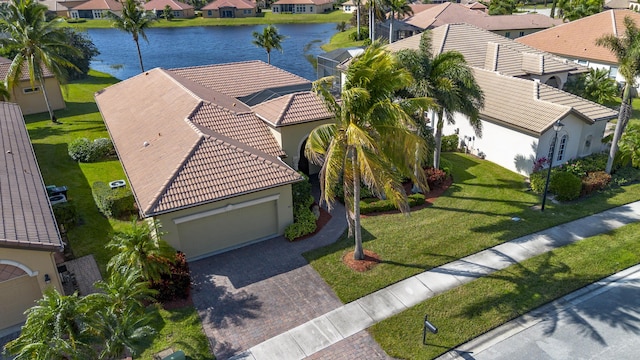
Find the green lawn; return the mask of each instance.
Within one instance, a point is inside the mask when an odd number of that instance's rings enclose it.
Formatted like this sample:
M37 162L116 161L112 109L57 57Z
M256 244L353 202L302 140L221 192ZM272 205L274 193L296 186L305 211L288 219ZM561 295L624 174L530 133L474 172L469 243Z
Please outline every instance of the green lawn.
M356 33L358 28L352 27L343 32L339 32L332 36L329 43L321 46L322 49L327 52L335 50L341 48L364 46L364 41L354 41L349 38L350 34Z
M549 202L544 213L531 207L540 203L540 197L526 190L523 177L489 162L459 153L447 153L443 156L453 163L453 173L454 183L445 194L436 200L434 206L412 212L410 216L400 214L368 217L362 219L362 227L364 247L381 255L382 263L370 271L363 273L352 272L341 261L342 255L353 248L353 241L348 239L345 234L334 244L306 253L305 257L331 287L343 302L349 302L413 275L515 238L610 208L640 199L640 184L608 190L575 202L557 205ZM515 216L523 220L516 223L510 219Z
M579 242L527 260L439 295L373 326L369 331L390 357L405 359L431 359L516 317L564 295L640 262L640 224L635 223L609 233L586 239ZM426 313L439 330L437 335L428 335L427 346L422 345L422 321ZM617 316L603 312L600 317Z
M340 10L336 10L329 13L323 14L274 14L270 11L263 11L263 16L244 18L208 18L198 17L191 19L176 19L168 21L162 19L154 22L151 27L183 27L206 26L224 26L274 24L297 23L338 23L343 21L348 22L353 15ZM84 28L111 28L111 21L107 19L99 19L97 20L90 20L80 23L68 23L67 26L83 29Z
M129 226L130 221L121 221L105 218L98 210L92 197L91 186L95 181L110 181L125 178L121 163L116 160L93 163L77 163L68 156L68 144L76 138L86 137L92 140L99 137L108 137L107 131L93 98L95 92L119 81L109 75L92 71L87 79L69 84L63 88L67 109L55 112L61 125L52 124L45 113L25 117L26 123L43 177L46 184L65 185L69 188L68 195L70 203L74 204L80 217L80 223L68 232L68 244L76 257L93 254L103 274L107 263L112 254L104 248L112 232ZM160 331L141 358L150 359L152 354L171 346L182 349L192 359L213 359L195 308L191 306L169 311L161 310L153 326Z

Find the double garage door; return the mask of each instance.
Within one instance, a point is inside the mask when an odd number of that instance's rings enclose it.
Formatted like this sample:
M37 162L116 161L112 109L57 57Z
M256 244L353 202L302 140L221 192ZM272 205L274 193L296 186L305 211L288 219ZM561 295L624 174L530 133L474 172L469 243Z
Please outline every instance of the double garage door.
M277 236L278 232L277 201L273 200L228 211L223 208L213 212L209 215L178 223L178 229L182 251L191 259L202 257L234 248L252 242Z
M0 282L0 330L4 328L19 324L25 320L24 312L35 305L35 301L41 298L42 294L36 277L32 277L25 274L25 275Z

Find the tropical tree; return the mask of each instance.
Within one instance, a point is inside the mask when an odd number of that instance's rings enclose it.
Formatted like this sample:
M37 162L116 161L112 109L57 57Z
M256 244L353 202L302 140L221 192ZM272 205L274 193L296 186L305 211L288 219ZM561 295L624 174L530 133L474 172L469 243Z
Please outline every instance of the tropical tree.
M468 117L470 123L475 130L476 136L481 137L481 123L479 119L479 112L484 105L484 96L480 87L476 82L472 71L466 62L463 55L455 51L447 51L436 55L432 55L430 32L424 32L421 36L419 50L406 50L399 52L398 56L401 63L413 73L416 80L412 85L411 90L415 96L423 96L432 98L436 105L435 109L437 120L435 134L434 167L439 168L442 139L442 132L445 120L450 124L454 123L453 114L457 112Z
M91 337L85 325L90 314L81 310L85 301L76 294L69 296L62 295L54 288L50 287L44 291L43 298L37 301L37 305L27 310L27 318L19 337L5 345L5 350L9 353L16 356L15 359L44 360L69 359L83 359L92 358L92 349L90 345Z
M155 15L145 11L137 0L127 0L122 3L123 8L120 15L111 11L107 13L112 22L112 26L123 31L131 34L136 46L140 64L141 72L144 72L143 62L139 42L140 37L148 42L148 40L145 31L155 19Z
M409 2L406 0L385 0L385 2L391 12L390 19L389 17L390 22L389 27L389 43L392 43L394 41L393 36L393 25L396 13L399 19L402 16L409 15L413 14L413 11L409 5Z
M640 168L640 125L635 124L631 124L625 132L621 138L619 144L619 159L622 164L631 164L633 167Z
M12 91L22 79L25 69L28 73L31 87L35 88L37 83L42 91L49 115L51 120L56 122L54 114L49 101L44 81L45 69L49 71L61 82L65 80L67 75L66 68L76 68L64 55L78 51L69 45L63 29L59 26L62 19L56 17L47 23L46 19L47 7L40 4L35 0L12 0L0 14L0 29L6 36L0 37L0 45L15 54L5 79L5 86L7 90Z
M172 9L170 5L166 5L163 10L163 15L162 15L165 20L170 21L173 19L173 13Z
M103 308L113 307L115 311L135 310L139 313L144 313L144 307L143 302L152 300L156 291L149 288L149 282L145 280L142 276L141 270L136 268L114 268L109 273L107 281L99 280L93 286L101 291L86 296L93 305L98 309Z
M624 22L625 32L620 38L612 34L604 35L596 40L596 44L611 50L618 60L619 67L618 71L623 77L625 81L619 114L617 122L606 168L606 173L611 173L619 141L632 113L631 96L631 90L634 86L636 82L636 78L640 75L640 31L636 26L635 22L629 17L625 17Z
M99 333L102 339L101 349L98 359L122 359L125 351L134 356L137 355L143 341L146 340L155 333L155 329L149 325L151 321L151 313L138 313L135 309L128 307L118 310L113 307L109 307L95 313L94 324L98 326L95 330Z
M4 82L0 82L0 101L8 101L10 98L10 93L7 89Z
M557 8L559 11L559 16L566 21L573 21L585 17L599 13L603 10L604 0L557 0ZM551 10L555 13L555 8Z
M494 0L489 3L488 11L489 15L511 15L517 9L517 5L515 0Z
M571 93L601 104L604 104L614 102L618 93L618 88L616 82L609 77L609 71L606 69L596 69L590 68L587 74L582 74L568 81L565 86L565 90Z
M360 194L361 184L365 184L374 194L388 198L403 212L408 211L407 197L402 186L403 176L411 178L424 189L428 188L423 172L412 173L417 160L427 156L428 149L423 139L414 133L415 123L411 115L417 108L428 106L426 99L413 99L406 101L395 101L394 94L411 83L411 75L399 65L394 57L381 48L380 43L375 42L349 66L340 99L335 98L330 91L331 79L322 79L314 82L314 88L324 100L328 108L335 115L335 122L316 127L309 136L304 153L314 163L322 166L319 176L323 200L330 209L336 198L338 185L342 182L349 226L349 235L354 237L355 243L354 260L364 260L360 222Z
M385 13L384 9L386 6L385 0L368 0L366 4L368 11L369 36L371 42L375 42L375 26L377 21L385 21Z
M255 31L252 33L254 40L251 42L258 47L265 49L267 55L269 65L270 63L270 54L272 49L283 51L281 43L287 37L278 33L278 29L274 25L269 25L264 27L262 33Z
M133 218L131 228L123 232L118 232L114 234L111 240L106 247L117 252L109 261L107 267L112 273L122 271L128 271L131 269L140 269L141 275L145 280L156 281L160 280L161 275L170 272L170 262L175 260L175 250L161 239L160 224L156 220L151 228L147 223L140 224Z

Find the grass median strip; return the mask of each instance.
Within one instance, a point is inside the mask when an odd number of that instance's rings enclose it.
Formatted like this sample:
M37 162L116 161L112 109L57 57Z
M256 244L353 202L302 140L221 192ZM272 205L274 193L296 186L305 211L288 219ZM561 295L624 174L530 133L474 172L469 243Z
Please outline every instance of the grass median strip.
M599 235L527 260L439 295L373 326L369 331L389 356L402 359L431 359L504 323L551 301L640 262L640 224L635 223L606 234ZM430 321L440 329L437 335L428 336L427 346L422 344L422 321L427 313Z

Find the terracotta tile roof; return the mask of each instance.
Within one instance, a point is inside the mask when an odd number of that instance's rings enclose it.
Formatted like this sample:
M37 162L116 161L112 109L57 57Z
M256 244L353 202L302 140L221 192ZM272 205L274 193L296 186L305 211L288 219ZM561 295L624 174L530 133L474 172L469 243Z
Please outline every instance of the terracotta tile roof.
M184 77L208 88L216 90L240 100L249 105L254 105L270 98L274 98L288 93L309 90L311 89L311 82L308 80L258 60L241 62L174 69L168 71Z
M16 104L4 102L0 102L0 222L0 247L32 248L52 251L61 250L63 246L43 181L26 128L20 107Z
M90 0L72 8L74 10L103 10L122 11L122 4L115 0Z
M193 9L194 7L188 4L173 0L151 0L151 1L144 3L144 9L148 11L157 10L163 10L167 5L170 6L172 10L182 10Z
M12 60L0 57L0 78L5 79L10 67ZM21 80L29 81L29 71L25 63L22 70ZM44 67L43 70L43 74L45 78L50 78L55 76L50 72L48 68Z
M586 122L591 123L595 121L604 121L617 117L617 112L608 108L543 84L534 81L501 75L497 73L480 69L473 68L476 80L483 90L485 97L485 105L481 112L481 117L523 131L539 135L551 126L556 120L561 119L572 111Z
M299 4L316 5L321 5L333 3L333 0L280 0L275 2L271 5L295 4Z
M560 72L573 71L586 71L585 67L514 41L504 37L468 24L446 24L430 30L432 38L432 46L435 54L447 51L454 50L463 54L468 64L472 66L494 71L513 76L524 76L528 74L534 74L539 75ZM385 47L391 51L398 51L404 49L418 49L421 33L395 42Z
M615 34L619 36L624 35L624 19L627 15L634 20L637 26L640 26L640 14L630 10L610 10L541 31L516 39L517 42L551 53L575 59L591 60L613 64L617 63L617 59L608 49L596 45L595 40L607 34Z
M258 120L248 107L236 99L196 83L172 72L161 69L154 69L109 87L96 95L96 100L122 163L141 211L146 216L216 201L228 197L298 181L300 176L275 156L283 154L264 122ZM237 175L231 176L226 172L232 172Z
M253 106L253 110L258 116L276 127L333 118L333 114L329 112L326 105L318 95L312 92L301 92L287 95Z
M221 8L230 7L240 9L252 9L257 7L257 5L254 1L244 0L217 0L201 8L204 10L212 10Z
M455 23L466 23L489 31L510 30L535 29L545 29L562 23L561 19L552 19L547 16L539 14L505 15L495 15L491 16L483 12L471 9L468 6L449 2L448 2L429 7L424 7L422 11L416 12L421 8L414 9L414 15L407 18L403 21L420 29L432 28L446 24Z

